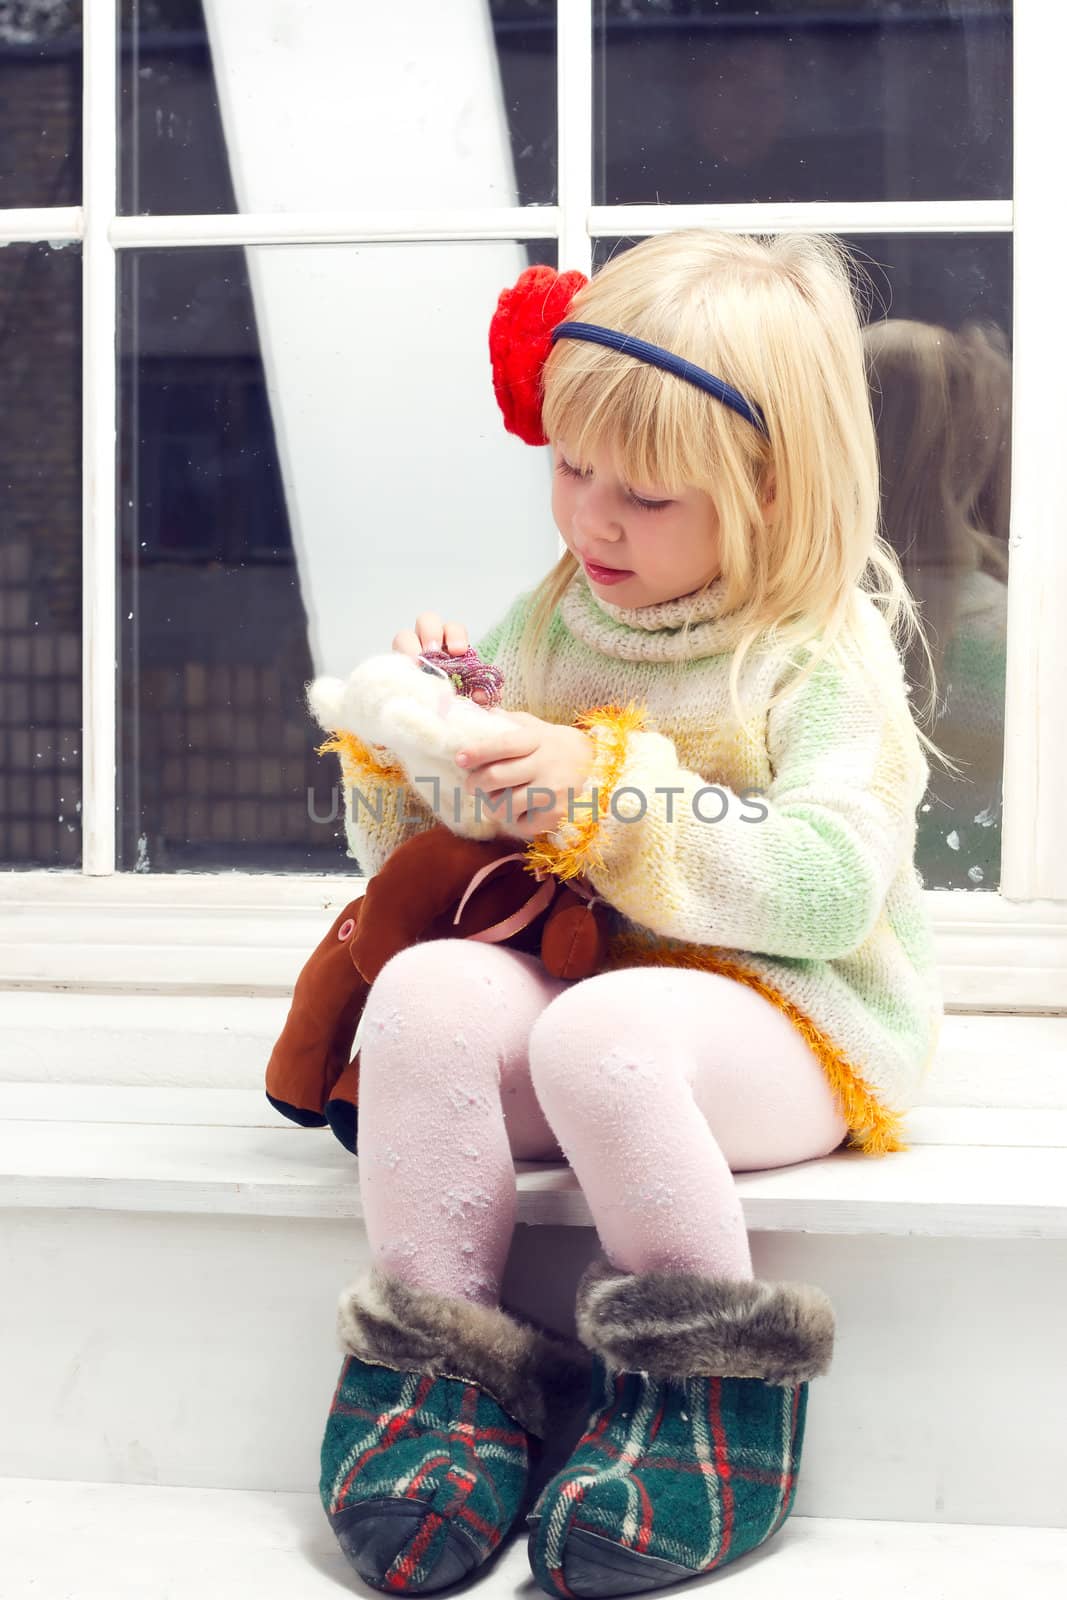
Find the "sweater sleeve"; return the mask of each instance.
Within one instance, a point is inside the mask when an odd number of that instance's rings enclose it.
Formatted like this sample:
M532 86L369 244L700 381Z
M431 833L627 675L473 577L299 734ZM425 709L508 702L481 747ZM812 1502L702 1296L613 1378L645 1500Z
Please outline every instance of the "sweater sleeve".
M873 931L902 860L913 864L916 814L928 781L927 764L911 718L899 657L895 656L897 677L878 698L839 664L824 658L801 686L768 712L766 736L772 780L769 790L734 791L680 765L672 739L644 728L644 707L609 705L584 712L576 719L594 738L593 770L568 819L530 845L530 862L566 878L583 871L597 892L632 921L662 937L788 957L832 959L854 952Z
M338 733L317 748L319 754L336 751L341 763L347 857L357 862L363 875L371 878L397 846L436 825L441 820L432 803L432 789L411 784L394 752L386 746L369 746L352 733ZM484 662L500 665L505 674L509 670L499 658L517 644L528 594L516 598L508 610L474 646ZM502 704L510 704L506 686L502 691Z

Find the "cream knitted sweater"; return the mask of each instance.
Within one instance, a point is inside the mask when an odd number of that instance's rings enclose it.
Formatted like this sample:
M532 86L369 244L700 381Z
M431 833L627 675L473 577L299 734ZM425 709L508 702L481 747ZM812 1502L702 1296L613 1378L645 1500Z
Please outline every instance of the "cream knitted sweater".
M551 617L545 719L585 727L596 744L593 770L572 817L527 845L528 860L564 879L580 872L613 909L610 966L685 965L718 972L754 987L790 1019L815 1050L849 1123L851 1143L873 1155L905 1147L899 1118L915 1102L935 1051L944 1010L933 942L915 861L916 815L930 776L909 708L902 665L886 623L872 601L856 592L883 691L875 699L837 665L824 660L795 694L738 724L728 692L730 659L739 631L734 614L724 614L721 578L699 600L686 640L681 633L693 600L624 609L599 597L579 571ZM342 759L348 853L371 876L398 842L447 818L409 784L397 764L347 735L333 743ZM476 646L480 656L502 668L504 709L526 709L517 651L533 593L529 590ZM746 659L738 684L742 707L762 707L800 668L773 662L758 642Z

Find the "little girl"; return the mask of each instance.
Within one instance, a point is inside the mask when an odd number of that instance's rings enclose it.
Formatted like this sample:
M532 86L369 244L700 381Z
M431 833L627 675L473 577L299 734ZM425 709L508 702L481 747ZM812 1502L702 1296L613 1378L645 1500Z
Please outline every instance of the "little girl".
M528 843L528 861L565 879L580 873L611 909L610 957L601 972L573 983L551 977L533 954L470 940L431 940L400 951L379 973L364 1011L358 1132L359 1184L373 1266L339 1305L344 1363L323 1441L321 1496L346 1556L370 1585L420 1594L454 1584L497 1552L522 1513L532 1463L567 1404L587 1403L583 1436L526 1516L532 1573L548 1595L613 1595L663 1587L731 1562L780 1528L795 1498L810 1379L829 1370L835 1328L831 1303L817 1285L756 1280L733 1173L816 1159L847 1145L870 1156L903 1149L902 1124L934 1055L943 1007L915 857L916 813L930 777L893 628L922 633L894 551L880 536L876 440L848 254L827 236L744 237L695 228L653 238L614 258L591 279L531 267L501 296L490 334L495 386L510 431L553 452L552 512L568 553L476 646L503 674L502 709L457 769L457 783L511 803L505 832ZM516 1216L515 1161L567 1161L584 1191L602 1249L578 1283L573 1341L503 1310L498 1299ZM442 821L393 763L358 744L344 768L349 852L370 875L405 836ZM465 628L425 612L393 648L466 650ZM377 781L392 788L379 818L352 793Z

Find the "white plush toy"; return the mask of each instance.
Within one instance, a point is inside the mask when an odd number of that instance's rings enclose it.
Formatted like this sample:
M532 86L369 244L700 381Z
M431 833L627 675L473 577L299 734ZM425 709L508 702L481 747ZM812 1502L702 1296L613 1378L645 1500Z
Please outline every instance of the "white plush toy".
M487 729L508 715L501 708L484 706L457 691L448 674L429 664L420 665L409 655L396 651L367 658L344 679L320 676L305 687L309 712L327 733L353 732L363 743L385 749L398 761L415 791L453 833L477 840L507 835L505 805L490 810L487 800L465 791L467 773L455 763L455 755L469 742L484 738Z

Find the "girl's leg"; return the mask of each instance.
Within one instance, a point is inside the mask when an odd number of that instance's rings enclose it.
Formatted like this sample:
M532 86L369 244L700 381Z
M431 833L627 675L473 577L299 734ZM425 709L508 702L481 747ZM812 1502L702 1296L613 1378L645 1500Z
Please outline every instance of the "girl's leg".
M527 1040L534 1020L570 984L549 975L538 958L506 947L467 940L429 940L402 950L383 966L367 997L361 1042L357 1147L361 1201L374 1264L417 1287L496 1306L514 1227L516 1203L514 1160L562 1160L562 1152L542 1112L528 1075Z
M732 1171L786 1165L828 1154L844 1141L848 1127L817 1059L788 1019L759 993L722 975L684 968L646 967L605 973L570 985L536 1020L528 1042L530 1069L538 1099L588 1200L605 1254L618 1269L634 1272L687 1271L713 1276L753 1277L748 1239Z

